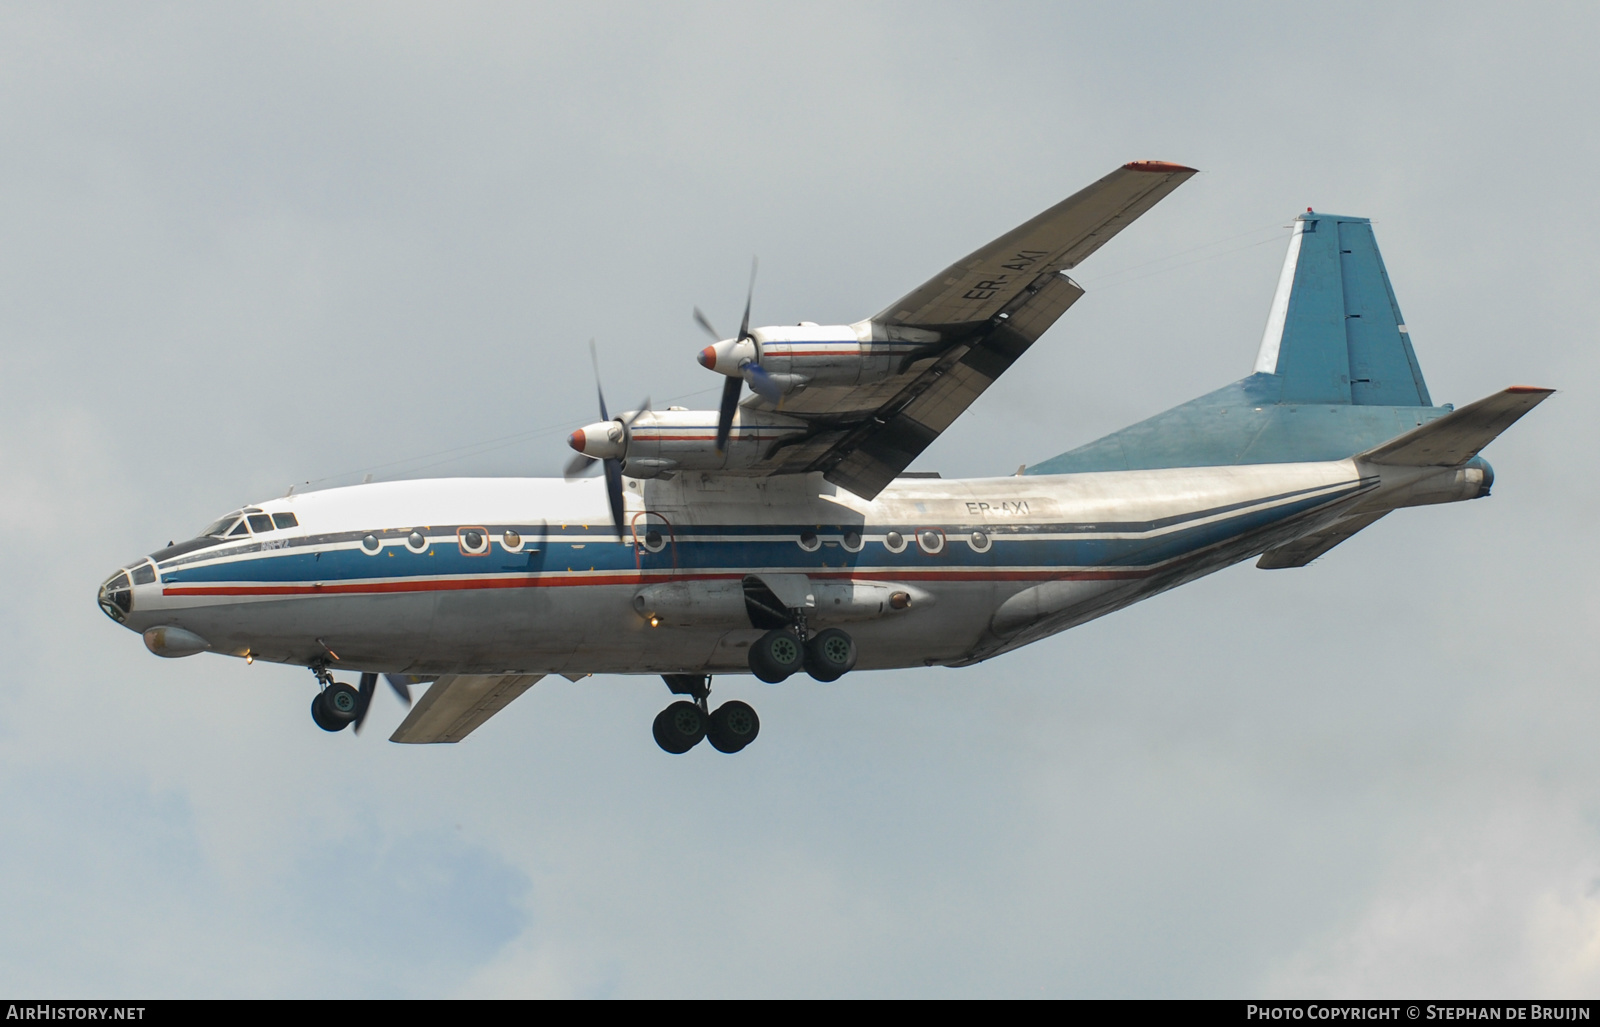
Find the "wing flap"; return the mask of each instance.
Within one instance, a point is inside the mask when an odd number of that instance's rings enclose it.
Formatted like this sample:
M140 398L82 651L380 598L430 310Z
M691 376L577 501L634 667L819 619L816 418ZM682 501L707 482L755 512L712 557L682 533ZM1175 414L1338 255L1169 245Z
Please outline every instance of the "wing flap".
M1286 544L1267 550L1258 560L1256 566L1262 569L1282 569L1306 566L1358 532L1364 529L1386 515L1389 511L1376 512L1344 518L1321 530Z
M885 324L932 327L983 322L992 317L1040 275L1070 270L1195 173L1195 169L1162 162L1134 162L1122 167L963 258L880 313L873 320Z
M1553 393L1553 389L1517 385L1465 406L1359 455L1355 459L1376 464L1407 466L1454 466L1469 460L1524 415Z
M458 742L536 683L544 675L504 674L500 675L444 675L434 682L390 738L393 742L416 744Z

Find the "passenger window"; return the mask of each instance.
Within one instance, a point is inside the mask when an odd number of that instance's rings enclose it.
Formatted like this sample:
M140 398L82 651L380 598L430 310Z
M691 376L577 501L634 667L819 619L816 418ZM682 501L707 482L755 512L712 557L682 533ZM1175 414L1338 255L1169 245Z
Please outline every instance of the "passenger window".
M292 513L277 513L272 515L272 520L277 529L285 529L297 527L297 521L296 516Z
M233 529L229 531L226 537L234 537L247 536L249 533L247 525L242 518Z
M272 519L267 515L263 514L253 514L248 516L249 525L252 531L258 533L273 531Z

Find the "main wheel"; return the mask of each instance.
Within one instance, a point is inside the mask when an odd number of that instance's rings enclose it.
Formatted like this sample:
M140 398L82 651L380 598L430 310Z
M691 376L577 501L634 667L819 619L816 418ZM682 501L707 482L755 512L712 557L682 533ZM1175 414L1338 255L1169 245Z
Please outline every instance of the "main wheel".
M328 714L323 703L323 693L319 693L312 698L311 709L311 715L317 726L325 731L332 732L337 732L345 728L350 721L333 719Z
M802 645L798 637L788 629L775 629L766 633L751 646L748 658L750 669L762 681L775 684L781 682L801 668L803 661Z
M837 628L829 628L820 632L806 643L804 660L805 668L812 677L823 682L835 681L853 668L857 660L857 650L852 638L845 632Z
M653 734L659 746L668 753L677 754L686 753L703 739L707 732L707 719L695 702L680 701L672 704L656 717L653 726Z
M347 684L335 682L324 689L318 697L322 705L323 714L329 722L337 723L341 728L355 719L360 708L360 698L357 689Z
M752 707L741 701L730 701L720 706L710 714L707 738L713 747L724 753L734 753L740 751L756 738L760 727L759 718Z

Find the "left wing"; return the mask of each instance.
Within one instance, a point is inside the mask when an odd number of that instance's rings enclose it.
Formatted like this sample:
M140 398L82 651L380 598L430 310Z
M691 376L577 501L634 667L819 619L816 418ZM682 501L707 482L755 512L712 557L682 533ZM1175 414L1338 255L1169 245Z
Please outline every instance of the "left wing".
M1082 288L1064 274L1196 172L1177 164L1137 162L1119 169L964 258L857 328L870 329L871 343L894 344L907 351L894 374L869 384L809 387L783 398L780 414L806 423L807 429L774 445L760 469L771 475L821 471L826 479L872 500L1084 294ZM753 395L743 405L754 410L774 410L773 405Z
M404 743L425 743L458 742L536 683L544 675L444 675L434 682L391 737L390 741Z

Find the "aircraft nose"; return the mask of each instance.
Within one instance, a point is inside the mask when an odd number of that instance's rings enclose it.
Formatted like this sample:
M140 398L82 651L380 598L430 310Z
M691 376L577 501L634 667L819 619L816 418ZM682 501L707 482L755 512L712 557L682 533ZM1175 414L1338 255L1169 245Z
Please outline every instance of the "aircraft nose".
M97 596L97 604L107 616L119 623L123 622L132 605L132 586L128 573L119 569L100 586Z

